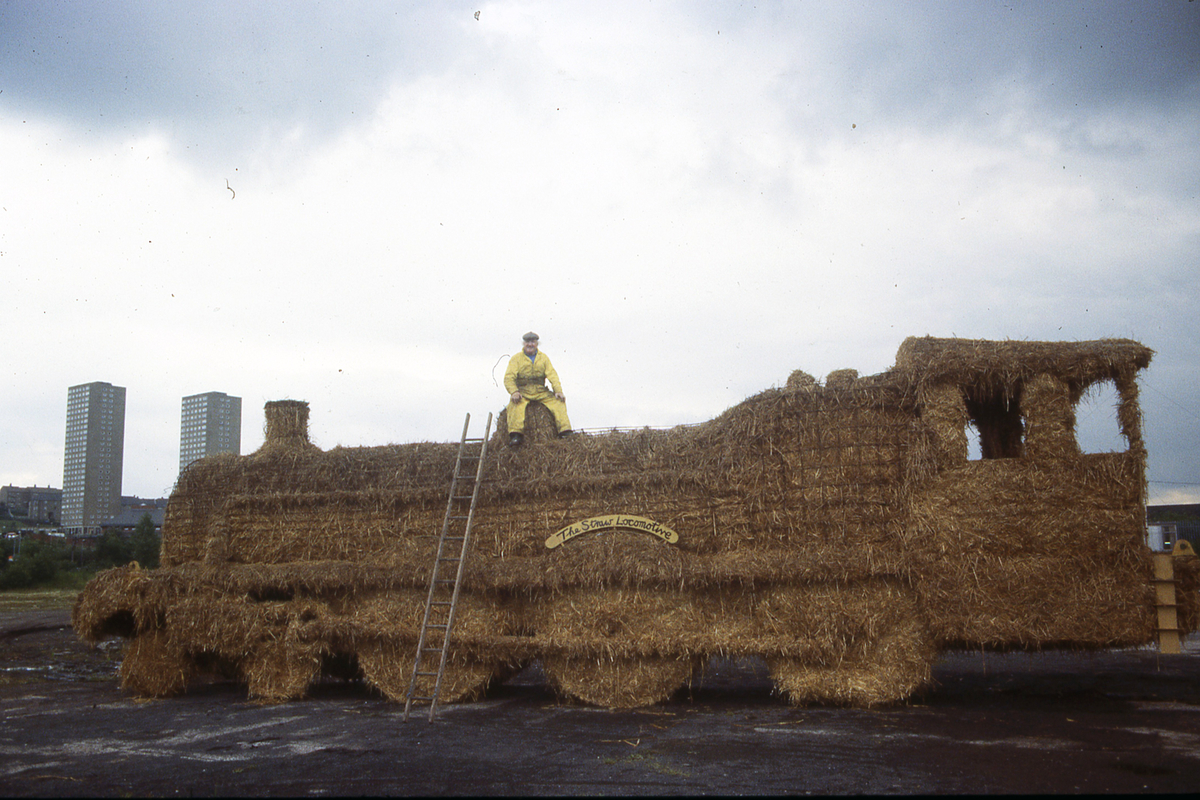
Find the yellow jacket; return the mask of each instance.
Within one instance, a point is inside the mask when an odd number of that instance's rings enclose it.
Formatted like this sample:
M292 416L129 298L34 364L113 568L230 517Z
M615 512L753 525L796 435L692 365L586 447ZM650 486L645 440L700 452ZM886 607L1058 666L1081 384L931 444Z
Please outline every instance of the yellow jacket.
M519 352L512 356L505 372L504 385L509 394L519 391L524 392L531 389L544 388L545 382L548 378L553 393L562 393L559 377L547 356L539 350L532 361L524 352Z

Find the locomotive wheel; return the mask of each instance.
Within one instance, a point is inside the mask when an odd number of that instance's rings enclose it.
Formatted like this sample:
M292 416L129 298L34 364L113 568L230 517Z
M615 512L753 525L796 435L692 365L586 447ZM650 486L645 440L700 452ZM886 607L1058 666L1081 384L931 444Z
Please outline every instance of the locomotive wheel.
M706 617L688 597L673 589L644 587L639 589L617 586L577 587L536 605L530 619L537 636L550 647L540 659L552 687L562 695L596 706L611 708L633 708L651 705L665 700L691 680L701 659L690 654L704 650L695 632L706 630Z
M360 648L357 654L358 664L364 678L390 700L402 703L406 701L410 683L416 642L371 642ZM475 660L452 651L448 658L438 697L438 703L468 702L478 699L491 684L501 682L514 674L513 669L502 662ZM422 676L417 683L416 694L420 696L431 696L435 678ZM422 670L437 671L437 660L431 660L428 664L422 659ZM436 659L438 654L430 653L430 657Z
M615 709L634 708L652 705L668 699L680 688L690 683L698 665L697 659L677 659L666 657L573 658L566 656L548 656L542 658L542 665L551 684L559 693L592 705Z
M136 636L126 647L120 670L120 684L123 689L142 696L164 697L184 692L196 671L195 666L191 658L177 648L171 646L164 631L155 629Z
M261 644L255 651L253 655L240 664L240 670L248 688L248 693L251 698L268 702L280 702L304 697L310 684L319 679L322 661L320 653L316 647L289 647L286 637L283 641Z
M932 663L936 655L931 636L910 592L884 585L867 588L877 613L861 627L864 631L840 653L814 659L767 657L767 663L776 686L794 705L824 702L856 706L874 706L903 700L930 680Z

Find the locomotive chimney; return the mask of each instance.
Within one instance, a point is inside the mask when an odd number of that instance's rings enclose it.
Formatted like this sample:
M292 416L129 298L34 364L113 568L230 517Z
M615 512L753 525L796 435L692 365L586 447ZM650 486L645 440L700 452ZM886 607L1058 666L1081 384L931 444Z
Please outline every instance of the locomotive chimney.
M268 401L264 407L266 419L264 447L305 448L309 446L308 425L309 407L307 401L288 400Z

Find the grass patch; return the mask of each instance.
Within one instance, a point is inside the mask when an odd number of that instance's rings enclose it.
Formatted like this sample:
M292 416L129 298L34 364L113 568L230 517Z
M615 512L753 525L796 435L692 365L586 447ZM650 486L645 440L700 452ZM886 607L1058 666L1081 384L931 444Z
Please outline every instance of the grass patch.
M78 586L50 586L31 589L17 589L0 591L0 612L71 609L82 586Z
M657 773L677 777L686 777L690 774L684 769L665 762L656 755L652 754L633 753L619 758L611 757L601 757L601 763L611 766L624 764L637 765Z

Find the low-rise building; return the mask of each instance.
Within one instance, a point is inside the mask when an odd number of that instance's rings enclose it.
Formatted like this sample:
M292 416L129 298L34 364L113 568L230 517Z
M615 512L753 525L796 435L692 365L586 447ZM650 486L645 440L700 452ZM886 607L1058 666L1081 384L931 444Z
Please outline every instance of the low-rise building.
M1176 541L1184 540L1189 542L1193 548L1200 549L1200 504L1176 504L1174 505L1147 505L1146 511L1148 543L1153 549L1166 551L1171 550Z
M57 524L61 521L62 490L49 487L35 487L24 487L8 486L0 487L0 504L6 507L11 517L38 523Z

